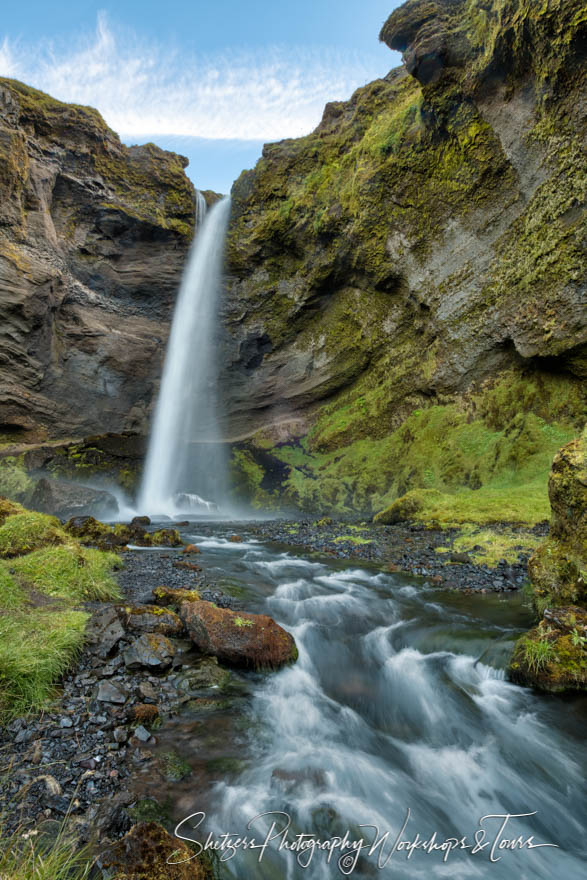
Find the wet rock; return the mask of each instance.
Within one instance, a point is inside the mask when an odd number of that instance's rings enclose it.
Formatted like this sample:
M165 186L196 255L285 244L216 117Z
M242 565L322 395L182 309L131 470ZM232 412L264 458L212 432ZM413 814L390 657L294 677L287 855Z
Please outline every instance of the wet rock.
M136 527L144 528L150 525L152 520L147 516L135 516L131 521L130 526L131 528Z
M85 486L60 480L41 478L36 485L29 504L31 509L56 516L62 519L68 519L76 516L92 514L99 517L114 517L119 512L118 503L115 497L107 491L90 488Z
M207 601L185 602L180 606L180 615L194 644L202 653L214 655L220 660L231 665L259 668L276 668L297 660L297 650L293 637L268 616L240 613L227 609L218 608Z
M124 653L124 661L127 668L133 671L142 667L157 671L163 671L170 668L175 654L175 648L168 638L158 633L145 633L131 643L129 647Z
M178 635L183 632L183 623L176 613L168 609L164 610L157 605L119 605L115 606L123 625L126 630L140 632L157 633L169 636Z
M115 877L147 880L211 880L212 875L182 840L171 836L163 827L153 822L137 824L121 839L101 852L97 860L97 864L102 873L103 880Z
M214 687L221 688L225 687L230 678L230 672L219 665L217 657L211 657L203 658L197 665L189 669L175 680L179 691L190 694L195 691Z
M195 545L193 544L187 544L183 549L183 553L186 554L197 554L201 553L200 549Z
M198 572L202 571L202 567L196 563L190 562L185 560L173 562L173 566L178 569L188 570Z
M124 635L125 631L120 621L118 613L113 606L106 606L95 611L88 623L86 630L86 643L89 650L101 658L106 658Z
M173 750L168 750L160 754L157 759L157 763L159 770L164 778L170 782L178 782L192 774L192 769L188 762L177 752Z
M228 540L232 543L242 543L243 539L240 535L235 534L230 536L229 536Z
M121 685L116 684L111 681L105 680L98 683L98 691L96 699L101 702L120 704L124 704L129 696Z

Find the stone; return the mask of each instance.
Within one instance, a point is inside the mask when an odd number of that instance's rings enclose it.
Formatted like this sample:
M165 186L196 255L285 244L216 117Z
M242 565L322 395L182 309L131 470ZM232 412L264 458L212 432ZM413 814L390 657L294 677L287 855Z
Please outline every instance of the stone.
M120 621L118 611L112 606L104 606L93 613L87 625L86 632L86 647L94 654L101 658L106 658L124 635L125 631Z
M157 693L152 683L145 681L139 683L138 690L140 696L146 701L157 702Z
M183 601L200 601L200 595L197 590L175 589L164 586L158 586L153 591L153 596L156 604L164 606L173 605L179 605ZM178 565L191 565L191 563L175 563Z
M134 735L139 741L144 743L148 742L151 738L151 734L143 725L139 725L134 731Z
M183 549L183 553L186 554L198 554L201 552L199 548L195 545L190 543L186 545Z
M62 519L68 519L75 516L88 515L110 518L117 515L119 508L116 498L109 492L105 490L99 490L71 482L60 480L50 479L43 477L37 483L29 503L31 509L56 516Z
M136 632L156 633L169 636L178 635L183 632L183 623L176 613L168 609L164 610L156 605L118 605L116 608L125 630Z
M99 682L98 687L98 691L96 699L101 702L104 702L118 704L123 704L126 702L128 695L124 689L120 685L116 684L109 680Z
M133 641L129 647L124 653L124 661L127 668L133 670L141 668L145 668L157 671L163 671L171 667L175 652L175 648L168 638L158 633L145 633Z
M211 688L224 688L230 679L230 672L219 666L217 656L202 658L199 662L176 678L177 687L180 692L191 694L196 691Z
M285 664L293 662L297 659L297 649L293 637L268 616L234 612L229 609L219 608L208 602L184 602L180 607L180 615L194 644L202 653L215 656L221 661L231 665L257 668L277 668Z

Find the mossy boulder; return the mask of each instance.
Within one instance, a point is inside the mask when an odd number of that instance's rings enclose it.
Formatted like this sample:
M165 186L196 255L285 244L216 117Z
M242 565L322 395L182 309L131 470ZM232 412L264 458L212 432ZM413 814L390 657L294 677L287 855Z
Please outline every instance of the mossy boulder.
M374 518L374 522L382 524L394 524L415 519L417 514L425 508L430 501L438 501L442 499L442 493L436 490L430 489L415 489L407 493L395 501L387 508L379 512Z
M136 824L124 837L101 852L96 861L104 875L119 880L212 880L213 875L207 863L195 855L183 841L170 835L162 826L154 822Z
M180 615L193 642L202 653L215 656L222 662L235 666L249 667L257 669L274 669L297 660L297 649L293 637L268 616L244 613L220 608L209 602L184 602L180 607Z
M552 693L574 690L585 690L587 686L587 613L584 608L569 606L551 611L547 609L539 625L518 640L508 670L510 679L515 682Z
M549 494L552 510L550 535L529 560L528 569L534 592L534 601L539 611L548 606L566 605L570 603L586 604L587 596L587 438L585 434L565 446L555 455L549 479Z
M124 629L135 632L160 634L166 636L180 635L184 628L182 621L178 615L170 609L161 607L157 605L117 605L116 609Z
M195 590L181 589L176 589L165 586L159 586L152 590L156 605L167 606L179 606L182 602L199 601L200 597L199 593Z

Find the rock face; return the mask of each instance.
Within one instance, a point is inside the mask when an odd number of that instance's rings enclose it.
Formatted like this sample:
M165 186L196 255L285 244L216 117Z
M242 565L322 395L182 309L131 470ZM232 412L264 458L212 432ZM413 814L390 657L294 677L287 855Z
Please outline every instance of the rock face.
M228 609L219 608L209 602L204 601L194 602L183 602L180 608L180 615L193 642L202 653L215 656L222 662L237 666L246 666L258 669L265 668L275 668L294 661L298 658L294 638L268 616L234 612Z
M126 148L94 109L63 104L14 80L0 79L0 406L1 431L27 437L67 437L126 430L145 432L147 411L159 378L171 307L193 231L195 202L193 186L183 171L188 160L151 145Z
M551 692L587 689L587 432L582 437L564 446L554 458L549 484L552 514L550 535L530 559L528 569L532 584L534 605L541 619L537 627L517 641L509 670L512 680Z
M254 171L244 172L232 187L233 213L228 242L229 283L223 316L227 330L222 386L226 409L225 432L235 440L254 439L235 454L235 479L266 505L276 484L298 505L304 470L312 472L306 507L355 510L362 505L357 477L371 451L358 449L335 474L345 491L324 487L324 465L359 441L388 438L412 413L452 403L463 411L469 392L511 373L509 381L540 384L562 375L572 388L585 373L586 309L582 249L584 174L581 141L585 128L581 44L585 24L579 0L538 4L530 0L490 0L482 5L456 0L411 0L390 15L380 38L404 54L405 66L355 92L350 101L327 104L320 126L307 137L267 145ZM397 486L392 497L412 488L442 488L432 480ZM393 476L391 470L362 493L376 495ZM552 411L539 417L555 422Z
M549 481L549 494L552 511L551 525L549 538L543 543L529 561L528 568L534 591L535 599L538 609L546 605L557 606L573 603L587 604L587 434L560 449L554 459Z

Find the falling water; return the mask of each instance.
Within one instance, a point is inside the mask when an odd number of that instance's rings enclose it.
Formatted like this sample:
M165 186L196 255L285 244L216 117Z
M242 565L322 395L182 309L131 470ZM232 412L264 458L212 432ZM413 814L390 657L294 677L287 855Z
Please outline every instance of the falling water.
M230 208L229 198L221 199L206 215L204 197L198 192L196 222L201 225L191 250L176 304L138 505L140 512L172 516L190 511L217 510L226 499L224 455L218 429L216 407L216 366L214 338L214 326L220 285L225 234Z

